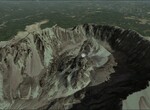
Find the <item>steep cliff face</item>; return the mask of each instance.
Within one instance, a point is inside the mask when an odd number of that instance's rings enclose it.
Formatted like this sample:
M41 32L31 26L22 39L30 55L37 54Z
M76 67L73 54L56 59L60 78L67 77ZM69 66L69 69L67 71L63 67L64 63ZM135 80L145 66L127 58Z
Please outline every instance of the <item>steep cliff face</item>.
M129 30L125 30L118 27L104 26L90 24L80 25L69 29L65 29L55 26L41 30L39 26L41 24L36 24L26 28L27 31L18 33L15 37L8 41L0 42L0 109L7 109L77 109L94 110L92 109L113 110L121 109L121 101L126 98L129 94L146 88L148 84L150 68L149 60L150 56L150 42L136 32Z
M149 40L143 37L139 34L136 32L130 30L126 30L116 27L105 26L91 25L85 25L83 26L89 36L95 36L95 38L102 42L107 42L107 44L111 47L113 51L111 52L114 57L116 62L117 62L117 66L114 67L115 71L115 72L111 74L111 78L106 82L100 84L96 86L91 87L87 87L86 90L85 97L80 101L82 102L73 106L72 110L82 109L83 110L94 110L98 109L105 110L121 110L122 108L122 100L126 99L126 97L134 92L144 89L148 86L148 81L150 77L150 73L149 75L150 69L149 61L150 55L150 44ZM136 97L137 96L136 94L129 96L129 98L125 101L124 102L123 108L126 109L150 109L149 102L149 96L148 92L149 88L148 89L139 93L136 93L140 96ZM106 49L108 47L104 45L103 45ZM134 104L134 100L136 100L135 102Z

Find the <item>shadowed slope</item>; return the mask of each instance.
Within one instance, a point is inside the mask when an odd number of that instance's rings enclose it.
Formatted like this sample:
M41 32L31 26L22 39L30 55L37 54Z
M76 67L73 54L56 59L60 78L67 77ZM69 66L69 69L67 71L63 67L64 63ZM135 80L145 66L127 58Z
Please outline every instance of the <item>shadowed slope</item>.
M125 30L118 27L97 25L89 24L81 25L68 29L64 29L54 25L52 28L47 28L43 30L40 29L40 23L38 24L29 26L25 32L21 32L10 41L0 42L0 83L1 81L0 90L0 108L3 109L51 109L71 109L76 110L80 109L85 110L101 109L102 110L118 110L122 108L122 100L126 98L128 95L140 90L145 89L148 85L148 81L150 77L150 66L149 62L150 56L150 42L136 32L129 30ZM143 103L139 106L146 106ZM139 101L143 102L144 98Z

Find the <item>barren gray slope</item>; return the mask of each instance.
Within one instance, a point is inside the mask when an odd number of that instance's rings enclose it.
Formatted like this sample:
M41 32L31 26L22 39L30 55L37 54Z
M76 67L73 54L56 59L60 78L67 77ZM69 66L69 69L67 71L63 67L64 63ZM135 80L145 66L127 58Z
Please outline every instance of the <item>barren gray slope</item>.
M122 107L118 104L130 94L134 92L145 88L149 78L149 60L150 54L149 50L150 45L149 41L145 39L134 31L126 30L116 27L87 24L85 25L80 25L76 27L68 29L64 29L56 26L42 30L37 26L28 27L26 32L22 32L9 41L3 42L0 43L0 79L1 83L0 90L1 91L0 98L1 101L0 105L1 109L5 108L14 109L42 109L46 108L51 109L70 109L68 108L77 109L100 109L109 110L111 106L115 108L110 110L117 110L117 107ZM107 99L106 103L102 103L100 102ZM95 106L95 101L99 101L97 103ZM142 85L137 86L139 83ZM102 93L103 97L100 97ZM113 103L110 104L111 100Z

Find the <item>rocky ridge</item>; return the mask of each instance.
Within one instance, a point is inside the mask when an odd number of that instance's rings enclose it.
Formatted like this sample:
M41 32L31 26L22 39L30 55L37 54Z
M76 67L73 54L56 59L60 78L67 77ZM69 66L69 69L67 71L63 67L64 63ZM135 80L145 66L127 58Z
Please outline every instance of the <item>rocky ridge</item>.
M121 103L128 95L146 88L148 86L150 67L149 61L150 55L150 42L135 31L127 30L118 27L110 26L105 26L93 24L86 24L67 29L64 29L58 26L54 26L50 28L40 29L40 25L35 25L30 26L23 32L18 33L15 37L8 41L0 42L0 109L50 109L48 110L56 109L68 109L79 110L77 109L88 110L98 109L105 110L115 110L123 108ZM141 104L140 108L143 108L143 104Z

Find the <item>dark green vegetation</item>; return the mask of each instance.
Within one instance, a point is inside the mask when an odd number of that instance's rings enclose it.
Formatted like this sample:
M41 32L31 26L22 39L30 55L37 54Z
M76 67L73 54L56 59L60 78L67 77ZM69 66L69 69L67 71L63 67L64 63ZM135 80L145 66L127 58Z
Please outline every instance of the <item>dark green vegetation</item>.
M62 2L60 1L54 2L50 1L52 2L0 2L0 40L6 40L13 36L19 31L21 31L25 29L26 25L32 24L36 22L47 19L50 21L46 24L42 26L42 28L49 27L53 25L58 24L59 26L67 28L72 27L79 24L88 23L93 23L109 25L115 25L128 29L132 29L137 31L143 35L146 36L150 36L150 2L97 2L66 2Z

